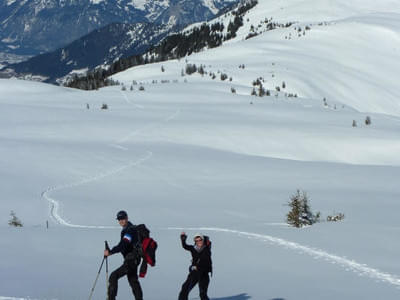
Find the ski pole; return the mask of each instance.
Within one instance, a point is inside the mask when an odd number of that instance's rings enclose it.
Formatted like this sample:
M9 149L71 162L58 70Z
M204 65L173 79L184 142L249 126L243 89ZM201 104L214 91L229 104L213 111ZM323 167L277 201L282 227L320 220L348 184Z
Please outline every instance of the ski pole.
M92 298L95 287L100 274L104 261L106 257L105 258L104 256L102 261L98 272L93 286L91 290L90 297L89 295L89 300L93 299Z
M109 288L109 284L108 269L108 257L105 257L106 261L106 284L107 294L106 299L109 300L109 296L108 292ZM105 249L109 251L110 251L109 245L108 244L106 240L105 243Z

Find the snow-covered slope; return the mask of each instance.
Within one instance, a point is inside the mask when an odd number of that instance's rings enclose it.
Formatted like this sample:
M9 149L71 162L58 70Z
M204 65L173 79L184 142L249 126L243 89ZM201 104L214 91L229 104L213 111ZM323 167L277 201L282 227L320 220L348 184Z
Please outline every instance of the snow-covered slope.
M269 16L269 8L277 10L278 4L262 2L243 19L249 30L239 29L237 38L218 48L189 56L185 59L141 66L115 75L126 87L116 86L89 92L15 80L0 80L0 189L2 193L0 204L0 249L0 299L87 299L101 261L104 239L115 245L120 237L114 214L121 209L126 209L134 223L147 223L159 244L157 265L142 281L145 298L149 300L176 299L190 262L189 255L179 245L179 234L184 229L190 236L199 231L209 234L213 242L214 273L209 290L210 300L291 299L302 300L373 299L398 300L400 295L399 222L400 122L395 100L398 91L391 77L373 75L395 74L397 53L389 47L398 35L397 19L383 9L389 3L355 2L352 10L340 15L342 1L328 1L308 19L299 19L315 1L281 1L280 6L298 3L299 18L277 20L277 22L299 22L291 27L271 30L244 41L250 29ZM284 225L288 199L298 188L309 193L311 207L325 216L342 211L346 218L340 223L323 222L299 230ZM264 76L264 88L271 90L271 96L251 96L252 81ZM207 74L181 75L188 63L202 64ZM20 229L7 227L8 214L13 209L25 225ZM94 299L105 299L104 269L96 288ZM131 298L127 282L122 279L118 299ZM111 256L110 271L120 265L121 257ZM294 33L299 27L311 26L300 37ZM197 290L193 289L190 299L197 299ZM372 121L370 125L363 123L368 114ZM370 38L381 43L367 43ZM108 110L99 109L106 102ZM272 90L279 84L281 92ZM229 77L221 81L221 73Z
M400 67L400 3L396 1L309 1L287 0L285 1L259 1L258 5L249 11L243 19L244 25L239 28L234 39L227 41L223 47L191 56L189 60L196 63L205 64L213 63L213 70L224 70L232 77L234 82L248 85L259 76L266 80L264 87L274 89L284 81L289 92L298 95L322 100L324 98L345 104L366 112L377 112L400 115L400 93L397 82L397 74ZM229 14L212 21L211 23L223 22L226 30L235 17ZM268 30L270 23L282 24L295 23L289 27ZM236 68L240 64L247 64L244 72ZM245 42L249 35L257 36ZM186 31L190 31L196 25L192 25ZM238 64L232 66L233 59Z
M142 82L146 90L122 91L120 87L107 88L96 92L77 91L30 82L0 80L1 100L1 189L4 197L1 206L2 249L0 290L3 296L26 297L33 299L83 299L87 296L99 266L104 238L115 244L120 233L114 222L114 213L122 208L127 209L134 223L146 222L159 242L158 264L142 282L147 299L174 299L185 276L190 257L179 247L178 235L182 229L189 232L204 231L212 237L215 272L210 289L211 299L319 299L322 293L325 299L397 299L399 295L398 232L399 162L397 158L400 118L371 114L373 123L368 127L361 124L365 115L349 108L329 109L311 99L287 99L283 96L258 99L247 94L248 89L235 84L238 94L232 95L226 82L208 82L200 76L182 78L170 65L164 65L165 72L161 75L160 64L137 69L134 79ZM297 188L305 189L310 194L312 207L326 216L336 211L345 212L346 220L337 224L321 223L302 230L288 228L283 224L287 208L285 204ZM20 230L6 227L7 215L13 209L26 225ZM104 272L96 289L95 300L104 297ZM119 297L129 297L129 289L123 280ZM110 259L110 269L115 269L122 260L117 256ZM360 127L351 128L353 118L360 122ZM108 103L108 111L99 109L103 103ZM252 255L245 259L242 254L250 251ZM232 274L246 274L247 280ZM50 230L45 228L46 219L50 221ZM159 83L149 83L151 77Z

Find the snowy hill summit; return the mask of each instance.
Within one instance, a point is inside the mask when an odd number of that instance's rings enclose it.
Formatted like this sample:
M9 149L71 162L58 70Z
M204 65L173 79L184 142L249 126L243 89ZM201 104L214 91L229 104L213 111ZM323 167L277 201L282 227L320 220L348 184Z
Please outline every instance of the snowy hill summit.
M69 86L88 89L103 86L104 82L96 82L133 66L154 62L186 57L185 61L207 66L212 65L210 72L224 71L237 83L250 87L255 80L262 78L264 88L273 91L283 88L288 94L319 99L324 102L331 100L338 101L359 110L400 115L400 92L397 86L397 74L400 67L400 4L395 1L345 1L341 0L303 1L294 0L276 1L267 1L244 1L247 5L246 9L238 8L209 22L190 25L180 33L167 37L156 47L145 54L117 61L107 69L92 73L93 85L90 78L81 78L69 83ZM177 62L181 64L181 69L185 69L185 63ZM242 64L246 68L237 68Z
M228 62L233 60L246 65L246 72L236 72L230 75L237 80L249 84L252 78L263 77L266 81L265 86L273 91L285 81L286 91L302 96L323 99L330 99L345 103L359 110L400 115L400 90L396 81L400 67L400 2L388 0L380 1L349 1L335 0L309 1L287 0L285 1L261 1L243 17L243 25L238 30L235 38L226 43L225 47L209 53L203 53L193 57L193 61L215 61L218 56L218 68L224 68ZM271 21L281 24L293 23L290 27L269 31L268 27ZM227 28L233 17L219 19ZM246 41L242 41L250 37L256 38ZM233 71L226 70L228 74Z

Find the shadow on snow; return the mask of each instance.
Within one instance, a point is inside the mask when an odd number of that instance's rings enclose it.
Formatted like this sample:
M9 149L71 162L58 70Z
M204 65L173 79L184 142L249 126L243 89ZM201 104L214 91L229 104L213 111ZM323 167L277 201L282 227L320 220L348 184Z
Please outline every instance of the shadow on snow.
M213 298L210 300L247 300L252 298L246 293L243 293L238 295L225 297L219 298Z
M213 298L210 300L248 300L252 298L246 293L241 293L243 294L240 294L232 296L217 298ZM274 299L269 299L272 300L286 300L283 298L272 298Z

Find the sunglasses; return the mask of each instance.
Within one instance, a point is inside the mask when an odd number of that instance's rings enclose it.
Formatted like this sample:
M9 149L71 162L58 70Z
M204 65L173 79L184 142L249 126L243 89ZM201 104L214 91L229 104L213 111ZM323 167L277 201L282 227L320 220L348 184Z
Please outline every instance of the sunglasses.
M196 242L204 241L202 239L195 239L195 243Z

